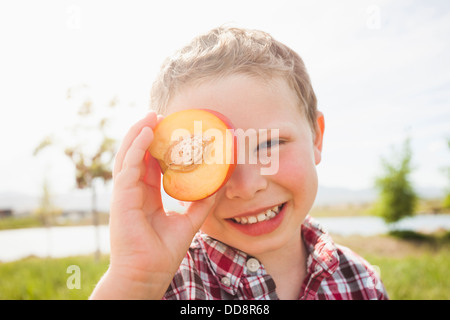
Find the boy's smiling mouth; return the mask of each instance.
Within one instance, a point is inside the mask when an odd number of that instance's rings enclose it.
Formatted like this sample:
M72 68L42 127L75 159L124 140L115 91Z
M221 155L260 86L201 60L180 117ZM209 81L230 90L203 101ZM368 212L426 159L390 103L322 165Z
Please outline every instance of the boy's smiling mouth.
M282 207L285 204L281 204L260 212L261 213L250 215L242 215L232 218L231 218L234 222L245 225L246 224L252 224L272 219L273 218L281 211Z
M252 212L244 213L234 217L226 219L229 223L240 231L248 235L254 236L258 236L264 234L269 233L273 231L279 226L283 219L286 207L286 203L282 203L282 204L267 208L261 209L256 212Z

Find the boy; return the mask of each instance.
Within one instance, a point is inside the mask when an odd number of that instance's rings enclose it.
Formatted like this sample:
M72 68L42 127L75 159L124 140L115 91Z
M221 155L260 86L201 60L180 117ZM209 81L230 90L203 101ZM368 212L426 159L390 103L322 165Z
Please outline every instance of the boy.
M234 126L243 130L278 130L277 137L258 137L257 145L248 145L248 153L253 155L263 150L278 161L277 171L269 175L261 175L262 163L239 163L227 183L214 196L189 204L185 214L166 213L161 202L159 165L146 151L153 139L153 130L163 116L151 113L134 125L127 134L117 155L114 170L114 186L110 220L111 246L110 267L93 292L92 298L163 299L388 299L381 281L368 263L348 249L334 244L329 235L308 214L314 202L318 185L316 167L321 160L324 118L317 108L316 98L303 62L297 54L264 32L234 28L217 28L197 38L165 62L152 89L151 104L153 109L164 115L185 109L206 108L220 112L230 119ZM261 222L257 216L270 210L271 214Z

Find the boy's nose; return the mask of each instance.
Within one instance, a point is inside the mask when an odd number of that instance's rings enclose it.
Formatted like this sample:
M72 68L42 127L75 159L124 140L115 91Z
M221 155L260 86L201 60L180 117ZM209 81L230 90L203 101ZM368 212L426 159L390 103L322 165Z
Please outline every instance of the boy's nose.
M232 175L224 187L226 197L230 199L235 199L240 198L246 200L252 199L257 193L267 188L267 182L266 177L260 174L260 169L258 165L252 164L238 164L235 169Z

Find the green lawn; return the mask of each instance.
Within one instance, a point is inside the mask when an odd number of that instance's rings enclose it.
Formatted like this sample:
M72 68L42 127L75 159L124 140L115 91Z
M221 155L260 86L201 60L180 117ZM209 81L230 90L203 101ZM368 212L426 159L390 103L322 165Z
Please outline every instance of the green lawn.
M400 258L386 257L371 255L365 257L373 264L379 266L381 273L381 277L391 299L400 300L410 300L412 299L425 300L433 299L438 300L450 300L450 278L447 273L450 269L450 258L448 252L441 251L438 253L429 253L418 256L409 256Z
M380 268L381 277L391 299L400 300L407 300L416 299L420 300L437 299L450 300L450 278L448 274L450 267L450 232L442 230L433 234L425 234L408 231L393 232L389 235L381 235L368 237L358 236L339 237L333 236L335 241L350 248L362 256L372 264Z
M100 261L96 263L93 256L83 256L53 259L29 258L13 262L4 263L0 263L0 299L41 299L45 300L54 299L84 299L88 298L94 287L108 267L110 257L106 256L101 257ZM80 271L80 289L73 288L76 280L71 276L76 276L77 273L69 269L70 273L67 273L68 267L73 265L78 266ZM69 285L73 289L69 289L67 285L69 279Z

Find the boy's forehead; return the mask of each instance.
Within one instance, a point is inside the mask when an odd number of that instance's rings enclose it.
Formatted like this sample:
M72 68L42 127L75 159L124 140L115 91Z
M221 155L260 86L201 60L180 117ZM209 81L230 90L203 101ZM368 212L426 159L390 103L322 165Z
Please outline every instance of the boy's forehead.
M252 77L244 75L234 75L223 78L207 81L197 84L186 85L182 88L172 97L167 106L167 115L178 111L197 108L214 110L224 115L231 120L235 127L240 128L268 129L279 126L279 124L289 122L298 122L303 116L298 102L298 98L295 93L284 79L278 78L273 78L269 80Z

